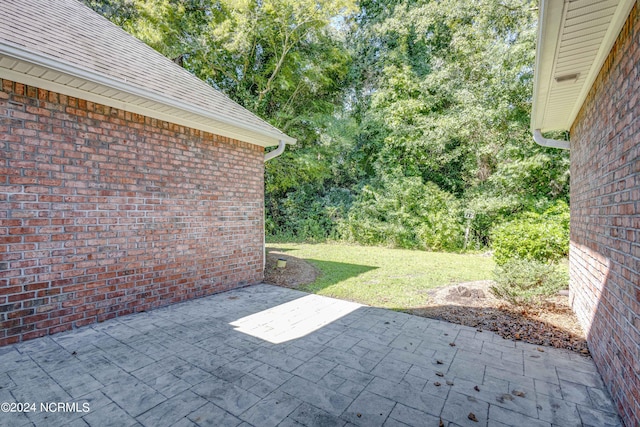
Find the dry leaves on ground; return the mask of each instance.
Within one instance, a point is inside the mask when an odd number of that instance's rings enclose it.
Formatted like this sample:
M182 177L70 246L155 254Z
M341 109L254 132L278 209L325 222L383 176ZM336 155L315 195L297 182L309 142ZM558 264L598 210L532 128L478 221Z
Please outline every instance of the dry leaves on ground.
M517 306L495 298L490 292L491 281L480 281L438 288L429 293L430 304L425 306L408 310L412 314L443 320L476 328L480 330L489 330L497 333L505 339L519 340L538 345L567 349L588 356L589 352L583 331L569 305L568 297L560 295L548 298L536 304Z

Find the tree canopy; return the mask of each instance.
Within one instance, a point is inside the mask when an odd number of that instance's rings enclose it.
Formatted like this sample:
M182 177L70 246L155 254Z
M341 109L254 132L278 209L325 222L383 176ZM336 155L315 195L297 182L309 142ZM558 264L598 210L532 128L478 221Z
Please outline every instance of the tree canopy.
M478 248L490 242L492 228L531 212L542 212L568 199L568 153L535 145L529 132L537 10L536 0L168 0L85 0L86 4L299 141L298 145L266 164L267 229L269 234L304 239L344 238L366 243L453 250L462 248L466 209L477 212L471 223L473 244Z

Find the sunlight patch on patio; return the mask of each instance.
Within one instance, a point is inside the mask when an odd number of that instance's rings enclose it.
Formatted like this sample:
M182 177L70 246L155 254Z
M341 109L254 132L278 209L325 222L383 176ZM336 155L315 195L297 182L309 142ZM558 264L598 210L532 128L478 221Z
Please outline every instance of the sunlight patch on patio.
M363 306L357 303L327 298L316 295L308 295L303 297L242 318L230 323L238 331L272 343L278 344L303 337L345 316Z

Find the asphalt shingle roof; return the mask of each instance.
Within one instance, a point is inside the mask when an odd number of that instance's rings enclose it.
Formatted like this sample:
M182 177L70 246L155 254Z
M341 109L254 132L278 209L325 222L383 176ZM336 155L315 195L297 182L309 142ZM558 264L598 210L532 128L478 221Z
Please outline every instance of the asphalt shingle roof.
M160 96L170 103L185 105L197 110L203 110L227 123L290 142L294 140L233 101L226 96L142 42L138 40L76 0L3 0L0 9L0 45L15 47L23 51L41 55L67 64L78 69L98 74L122 83L129 87Z

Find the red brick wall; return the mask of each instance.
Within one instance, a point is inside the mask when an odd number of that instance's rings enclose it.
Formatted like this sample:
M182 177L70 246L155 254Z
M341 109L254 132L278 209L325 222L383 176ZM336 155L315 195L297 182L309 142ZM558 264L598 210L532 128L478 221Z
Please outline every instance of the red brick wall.
M588 335L589 345L594 359L610 391L627 426L640 426L640 101L640 28L638 20L639 13L637 3L589 94L574 124L571 134L571 201L570 296L574 310Z
M253 145L0 79L0 346L21 341L257 282L263 279L263 148Z

